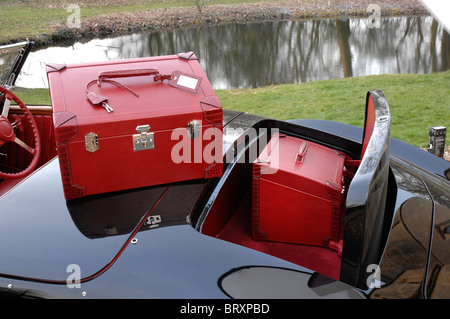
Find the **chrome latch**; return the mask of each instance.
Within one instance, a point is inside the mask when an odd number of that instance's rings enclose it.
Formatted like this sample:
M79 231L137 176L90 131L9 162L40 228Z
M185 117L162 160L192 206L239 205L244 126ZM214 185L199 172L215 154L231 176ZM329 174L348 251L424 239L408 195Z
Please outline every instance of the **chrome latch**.
M148 217L144 224L148 226L150 227L148 228L154 228L159 227L162 220L160 215L152 215Z
M97 134L91 132L86 135L85 136L85 147L87 151L92 153L98 150L99 149L99 145L98 138Z
M149 125L141 125L136 127L136 131L141 134L134 134L133 137L133 141L134 151L138 151L152 149L154 148L154 133L149 133L150 127Z
M192 139L196 138L200 133L200 122L196 120L192 120L192 121L188 123L187 127L188 131L188 136Z

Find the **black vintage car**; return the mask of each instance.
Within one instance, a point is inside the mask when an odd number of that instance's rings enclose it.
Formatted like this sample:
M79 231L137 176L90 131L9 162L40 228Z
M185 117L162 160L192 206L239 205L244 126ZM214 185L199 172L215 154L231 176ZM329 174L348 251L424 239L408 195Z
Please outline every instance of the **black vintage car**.
M450 189L450 162L390 137L390 115L388 103L382 91L368 91L366 105L366 124L364 128L324 120L302 120L280 121L240 112L223 110L223 176L211 179L201 179L95 195L69 200L64 197L54 132L52 106L27 106L11 91L32 43L26 42L0 47L1 71L0 168L0 298L168 298L172 299L223 298L249 299L258 298L450 298ZM348 158L342 195L339 239L326 246L255 240L252 236L253 175L252 164L274 132L297 138L331 149ZM295 207L303 204L290 200L286 205ZM283 211L277 211L276 220L283 219ZM193 312L201 310L185 308L179 312ZM257 312L269 311L260 304Z

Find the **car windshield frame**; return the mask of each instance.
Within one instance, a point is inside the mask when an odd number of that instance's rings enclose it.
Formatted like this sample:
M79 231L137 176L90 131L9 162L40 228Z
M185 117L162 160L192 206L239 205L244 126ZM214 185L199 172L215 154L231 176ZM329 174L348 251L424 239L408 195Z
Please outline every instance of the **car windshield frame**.
M17 78L30 52L34 42L27 41L6 45L0 46L0 85L8 89L9 91L13 89Z

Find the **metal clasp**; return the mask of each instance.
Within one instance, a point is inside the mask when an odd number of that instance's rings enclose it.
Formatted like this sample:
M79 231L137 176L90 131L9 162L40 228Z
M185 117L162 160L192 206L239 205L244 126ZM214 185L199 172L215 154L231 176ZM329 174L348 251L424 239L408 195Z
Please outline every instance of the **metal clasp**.
M134 151L138 151L152 149L154 148L154 133L149 133L150 127L149 125L140 125L136 127L136 131L141 134L134 134L133 137L133 143Z
M149 228L154 228L159 227L162 220L160 215L152 215L150 216L149 216L144 224L149 226Z
M92 153L98 150L99 149L99 145L98 138L97 134L91 132L86 135L85 136L85 147L87 151Z
M192 121L188 123L187 127L188 131L188 136L192 139L193 139L199 136L200 132L200 122L196 120L192 120Z

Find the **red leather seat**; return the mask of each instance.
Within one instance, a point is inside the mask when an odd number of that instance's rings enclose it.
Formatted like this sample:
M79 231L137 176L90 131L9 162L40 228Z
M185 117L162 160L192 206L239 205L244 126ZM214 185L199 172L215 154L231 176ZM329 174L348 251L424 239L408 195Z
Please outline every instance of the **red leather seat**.
M46 163L51 159L57 155L54 135L52 113L51 107L29 107L33 114L41 137L41 156L38 164L36 168L38 168ZM5 154L6 155L0 155L0 169L4 172L11 172L25 168L31 159L31 155L21 147L13 143L5 143L0 149L0 153ZM12 179L10 180L0 180L0 197L13 187L19 183L22 179ZM23 127L21 132L16 129L16 135L29 145L33 145L33 137L29 134L23 135L31 128ZM10 114L23 123L25 123L23 114L13 114L15 113L21 113L12 107L10 113Z

